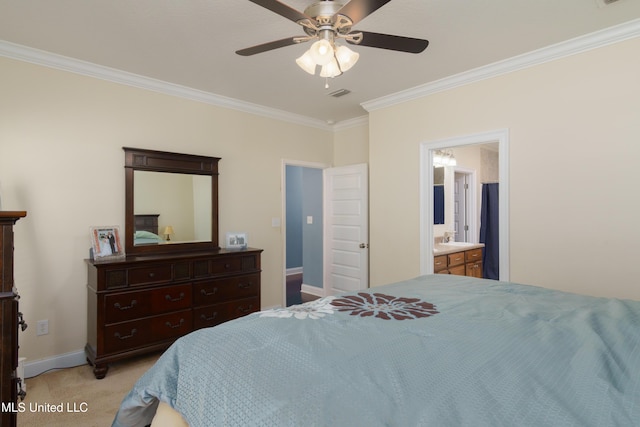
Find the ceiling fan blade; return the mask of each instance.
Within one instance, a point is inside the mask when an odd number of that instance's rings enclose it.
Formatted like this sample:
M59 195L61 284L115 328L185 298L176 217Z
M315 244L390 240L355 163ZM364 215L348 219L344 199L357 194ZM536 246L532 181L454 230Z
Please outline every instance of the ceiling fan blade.
M264 52L291 45L298 44L299 42L295 40L299 37L290 37L283 39L274 41L258 45L236 51L236 54L243 56L249 56Z
M345 6L340 9L337 13L348 16L352 21L354 25L390 1L391 0L350 0Z
M427 40L407 37L384 34L361 31L362 37L359 43L347 39L347 43L365 46L412 53L421 53L427 48L429 41Z
M310 20L311 18L291 7L276 0L248 0L284 17L296 23L302 20Z

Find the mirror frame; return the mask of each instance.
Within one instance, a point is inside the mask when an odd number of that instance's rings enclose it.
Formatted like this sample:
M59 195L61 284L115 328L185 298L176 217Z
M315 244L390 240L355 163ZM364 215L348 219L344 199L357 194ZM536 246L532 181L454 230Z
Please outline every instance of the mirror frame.
M144 255L195 251L202 250L220 250L218 239L219 232L218 223L218 163L221 158L124 147L125 155L125 250L128 255ZM134 245L134 233L135 229L134 214L134 170L163 172L211 176L212 186L212 197L211 242L174 243L165 245Z

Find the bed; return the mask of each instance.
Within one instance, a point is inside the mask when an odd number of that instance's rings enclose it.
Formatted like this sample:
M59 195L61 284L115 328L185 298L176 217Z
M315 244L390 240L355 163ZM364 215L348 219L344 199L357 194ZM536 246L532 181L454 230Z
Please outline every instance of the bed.
M140 379L124 399L112 426L148 426L160 406L154 425L161 425L160 412L183 418L188 426L599 426L632 426L640 424L640 301L588 297L526 285L447 275L429 275L360 292L325 298L298 306L264 311L192 333L176 341Z
M136 214L134 217L134 245L141 245L158 244L164 241L158 234L158 220L159 214Z

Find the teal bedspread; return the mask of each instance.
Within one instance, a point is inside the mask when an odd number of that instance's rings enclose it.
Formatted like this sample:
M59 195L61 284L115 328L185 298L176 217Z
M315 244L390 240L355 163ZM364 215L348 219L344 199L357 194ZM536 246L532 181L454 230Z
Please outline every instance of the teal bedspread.
M640 302L582 296L530 286L454 276L433 275L368 290L363 292L322 299L305 305L257 313L211 328L200 330L178 340L138 382L123 401L113 425L131 427L149 425L160 399L179 411L191 427L234 426L542 426L640 426Z

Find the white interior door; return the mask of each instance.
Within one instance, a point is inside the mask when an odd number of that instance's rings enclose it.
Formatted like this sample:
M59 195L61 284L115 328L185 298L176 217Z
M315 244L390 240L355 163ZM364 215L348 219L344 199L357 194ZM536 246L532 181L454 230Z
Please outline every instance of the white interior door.
M368 242L368 172L366 163L348 166L324 169L323 173L324 185L324 287L327 295L360 290L368 287L368 261L369 257Z

